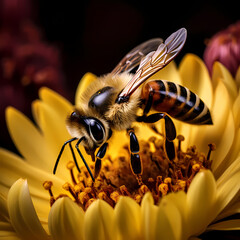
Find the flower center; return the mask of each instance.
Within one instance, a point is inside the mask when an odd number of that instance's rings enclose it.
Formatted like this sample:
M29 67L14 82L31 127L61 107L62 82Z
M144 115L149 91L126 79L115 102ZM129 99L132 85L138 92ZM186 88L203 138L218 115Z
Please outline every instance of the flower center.
M98 178L93 182L87 170L82 166L81 173L74 174L75 166L74 162L70 161L67 165L73 182L64 184L63 187L85 211L91 203L97 199L103 199L114 207L120 196L128 196L136 200L140 204L145 193L149 191L152 193L156 205L161 197L171 192L176 192L180 190L187 192L191 182L196 174L202 169L210 169L212 161L210 159L211 151L215 150L215 144L209 144L209 151L207 155L197 152L196 146L191 146L184 152L181 148L181 142L184 141L184 136L178 135L178 145L176 149L176 158L170 162L166 156L163 146L163 140L152 137L147 141L140 141L140 156L142 160L143 174L139 176L134 175L131 170L129 161L130 157L127 145L123 148L122 155L113 160L109 155L103 161L102 168ZM62 194L55 198L52 192L52 182L46 181L43 185L45 189L49 191L51 205L60 197L66 196L66 194ZM90 168L94 170L94 165L90 163Z

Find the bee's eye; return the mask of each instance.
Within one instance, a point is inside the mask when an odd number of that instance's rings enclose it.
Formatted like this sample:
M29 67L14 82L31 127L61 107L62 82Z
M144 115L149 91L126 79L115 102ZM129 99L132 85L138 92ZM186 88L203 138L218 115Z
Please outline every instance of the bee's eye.
M102 124L98 121L94 119L91 119L89 126L89 128L90 134L93 140L97 143L102 143L104 141L105 137L105 130Z

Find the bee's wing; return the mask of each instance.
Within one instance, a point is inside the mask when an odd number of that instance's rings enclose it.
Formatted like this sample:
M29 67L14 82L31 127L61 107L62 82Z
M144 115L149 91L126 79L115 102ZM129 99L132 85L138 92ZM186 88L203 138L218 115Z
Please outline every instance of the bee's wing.
M118 97L118 102L124 101L128 99L131 94L145 81L152 75L167 65L171 61L172 61L182 48L186 40L187 32L185 28L182 28L172 34L166 39L164 43L162 43L158 46L157 50L149 53L141 60L139 67L133 77L124 88Z
M158 46L164 41L160 38L155 38L144 42L133 49L127 54L124 57L113 70L112 73L113 74L118 74L122 72L129 72L133 69L138 66L141 61L149 52L154 51L158 48Z

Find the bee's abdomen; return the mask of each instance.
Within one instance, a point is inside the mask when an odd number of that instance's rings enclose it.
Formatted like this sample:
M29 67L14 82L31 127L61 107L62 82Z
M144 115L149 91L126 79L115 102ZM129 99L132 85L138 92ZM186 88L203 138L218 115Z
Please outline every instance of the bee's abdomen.
M151 81L147 83L143 86L142 95L142 99L146 101L148 100L150 95L152 95L152 104L151 108L159 112L165 112L171 116L179 120L193 124L212 124L211 116L208 108L201 99L187 88L172 82L160 80L154 80L156 81Z

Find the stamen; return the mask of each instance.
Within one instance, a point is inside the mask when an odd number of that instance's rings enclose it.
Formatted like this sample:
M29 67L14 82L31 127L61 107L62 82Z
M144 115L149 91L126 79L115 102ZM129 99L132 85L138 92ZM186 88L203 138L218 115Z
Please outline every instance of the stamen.
M44 189L47 190L48 190L50 197L50 206L52 206L55 201L55 199L52 192L52 189L51 189L53 185L52 181L45 181L43 184Z
M78 197L76 191L75 193L75 189L68 183L66 183L62 186L64 190L65 189L67 191L69 191L76 201L78 201Z
M75 166L73 161L68 162L67 166L73 183L64 183L63 188L69 192L77 204L85 210L89 207L91 203L97 199L101 199L105 201L113 207L115 206L121 196L126 196L130 197L140 204L145 193L151 191L155 204L159 203L160 198L171 192L176 192L182 190L186 192L196 174L203 169L211 169L211 164L210 157L212 152L217 147L213 144L209 144L209 150L207 156L198 152L196 146L191 146L185 151L182 150L182 142L185 138L181 135L176 137L178 138L177 155L173 161L169 161L164 151L164 140L152 136L148 141L139 140L140 149L139 154L141 158L143 171L141 174L133 175L129 162L130 156L127 145L123 147L123 155L111 160L111 156L106 156L102 161L102 169L97 179L93 182L91 177L85 167L82 167L80 172L75 176L73 170ZM68 195L62 194L55 198L51 192L52 182L46 181L43 185L45 189L49 191L51 206L56 199ZM92 171L94 168L94 163L88 165Z
M179 135L177 136L178 142L178 150L180 153L181 149L181 142L185 140L184 136L183 135Z
M208 143L209 149L207 156L207 160L209 161L210 160L210 156L212 151L216 150L216 145L214 143L210 143L209 145Z
M75 163L73 161L69 161L67 164L67 169L70 170L70 173L73 184L76 185L77 183L75 177L73 173L73 168L75 167Z

